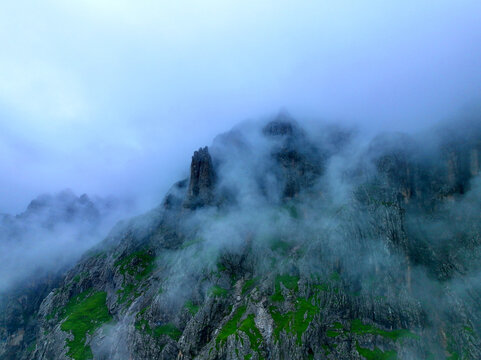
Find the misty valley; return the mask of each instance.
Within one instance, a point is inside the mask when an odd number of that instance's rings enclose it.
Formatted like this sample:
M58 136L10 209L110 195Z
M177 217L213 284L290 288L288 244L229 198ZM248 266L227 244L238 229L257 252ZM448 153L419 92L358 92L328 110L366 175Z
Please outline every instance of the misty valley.
M302 121L283 112L269 119L243 122L193 153L188 177L173 184L161 202L147 213L131 215L128 204L112 197L108 199L66 191L36 198L20 215L0 215L0 359L37 360L136 360L153 359L176 360L319 360L323 359L356 360L460 360L481 360L481 122L475 114L410 132L381 132L368 136L360 128L324 122Z

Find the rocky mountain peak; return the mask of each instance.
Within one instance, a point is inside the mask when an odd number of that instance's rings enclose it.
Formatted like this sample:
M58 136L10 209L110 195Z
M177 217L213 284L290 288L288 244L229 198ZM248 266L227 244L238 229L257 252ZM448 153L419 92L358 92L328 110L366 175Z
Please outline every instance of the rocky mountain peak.
M281 112L275 119L266 124L262 130L264 135L270 137L289 137L294 135L299 132L298 126L289 114L285 112Z
M189 185L187 192L186 198L184 203L184 207L189 208L195 208L210 204L213 199L213 189L216 177L211 157L207 146L194 152L191 163L191 167Z
M47 194L41 195L30 202L25 212L16 216L21 220L34 219L41 222L44 226L49 227L59 223L68 223L79 220L93 223L97 222L100 215L97 205L85 194L79 197L74 194L71 190L65 190L55 195Z

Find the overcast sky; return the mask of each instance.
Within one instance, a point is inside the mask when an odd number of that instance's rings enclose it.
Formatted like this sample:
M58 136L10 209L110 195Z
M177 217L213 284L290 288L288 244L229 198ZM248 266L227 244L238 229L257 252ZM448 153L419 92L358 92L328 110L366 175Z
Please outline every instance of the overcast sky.
M18 213L40 192L55 192L68 187L77 193L127 195L138 196L148 205L157 204L170 184L186 174L192 152L200 146L208 145L216 134L227 130L239 121L259 118L285 108L293 115L363 123L375 128L412 129L442 119L479 100L481 92L481 0L443 0L365 1L324 0L186 1L98 0L76 1L54 0L32 1L1 1L0 13L0 212Z

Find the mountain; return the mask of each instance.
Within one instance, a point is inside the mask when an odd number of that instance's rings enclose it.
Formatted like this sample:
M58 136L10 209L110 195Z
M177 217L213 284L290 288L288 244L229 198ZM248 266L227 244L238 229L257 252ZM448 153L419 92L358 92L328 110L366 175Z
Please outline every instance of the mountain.
M201 148L192 155L190 177L174 184L158 207L143 215L118 223L101 243L89 250L61 279L55 289L38 297L34 336L10 343L2 359L253 359L481 359L481 281L481 181L480 174L481 130L479 119L441 125L419 134L381 134L368 141L357 131L332 125L302 126L284 113L266 123L245 123L216 138L210 147Z
M18 346L35 338L35 333L38 325L36 315L42 301L50 291L60 285L65 272L73 267L80 257L82 253L99 241L106 233L106 229L112 226L112 222L124 213L127 203L114 199L90 198L85 194L77 196L68 189L54 195L44 194L31 201L25 211L17 215L1 215L0 220L0 315L0 356L7 358L17 358Z

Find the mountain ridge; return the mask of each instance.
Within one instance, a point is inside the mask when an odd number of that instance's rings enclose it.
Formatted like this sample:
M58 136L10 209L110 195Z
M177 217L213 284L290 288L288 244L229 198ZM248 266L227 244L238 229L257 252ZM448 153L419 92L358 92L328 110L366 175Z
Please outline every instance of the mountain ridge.
M474 304L481 299L481 291L474 280L480 268L480 229L478 215L481 185L478 177L481 134L470 127L470 140L448 142L434 134L432 140L401 136L387 139L385 135L373 140L367 149L358 147L352 133L345 129L323 128L321 139L330 138L332 143L313 141L297 123L283 115L265 124L239 129L216 138L212 145L193 153L190 178L174 184L160 205L146 214L118 224L101 244L89 251L63 279L60 286L45 297L39 309L37 334L30 344L17 344L19 359L428 359L478 359L481 355L479 335L481 314ZM93 307L99 312L84 312Z

